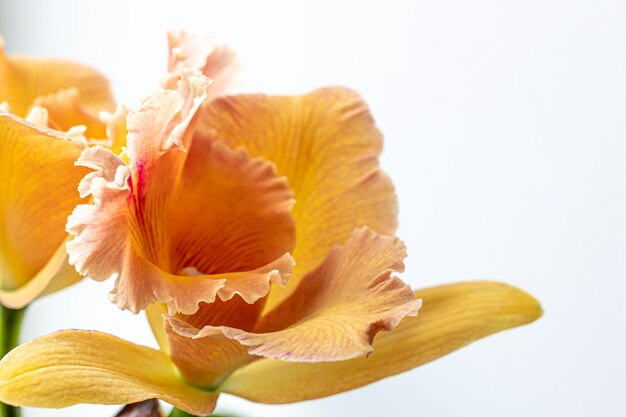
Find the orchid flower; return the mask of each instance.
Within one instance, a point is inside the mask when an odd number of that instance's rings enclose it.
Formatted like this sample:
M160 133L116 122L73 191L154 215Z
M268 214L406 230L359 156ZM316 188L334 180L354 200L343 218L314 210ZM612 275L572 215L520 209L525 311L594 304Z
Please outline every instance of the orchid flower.
M12 309L22 308L38 297L61 289L80 280L80 275L67 263L65 223L68 215L81 200L76 187L88 170L73 164L89 145L102 144L119 154L126 138L126 109L122 104L116 107L106 78L94 70L78 64L56 59L45 59L5 55L3 39L0 39L0 179L0 303ZM234 54L211 38L191 35L184 32L169 32L168 37L169 53L168 74L163 83L171 82L173 72L182 66L199 70L215 79L212 97L222 94L236 84L238 67Z
M115 108L107 80L97 72L81 65L60 60L5 55L3 42L0 38L0 304L15 309L22 308L39 296L56 291L80 279L74 268L68 265L64 242L67 237L64 227L67 217L80 201L76 186L87 171L73 163L87 146L83 135L105 138L107 125L99 120L98 113Z
M437 287L414 292L394 274L402 272L405 247L395 235L397 206L393 185L377 164L383 141L365 104L354 91L328 87L297 98L254 95L211 97L211 81L186 53L181 65L172 65L162 88L127 115L128 141L121 157L103 146L84 149L77 164L92 169L79 184L80 195L92 197L92 203L79 205L68 219L67 230L74 237L67 245L70 261L80 273L100 281L116 275L111 301L135 313L145 309L161 349L142 347L101 332L66 330L36 339L15 349L0 362L0 400L18 406L63 407L79 403L125 404L158 397L193 415L211 414L222 391L264 403L286 403L318 398L349 390L419 366L490 334L534 321L542 314L538 302L525 292L502 283L472 282Z

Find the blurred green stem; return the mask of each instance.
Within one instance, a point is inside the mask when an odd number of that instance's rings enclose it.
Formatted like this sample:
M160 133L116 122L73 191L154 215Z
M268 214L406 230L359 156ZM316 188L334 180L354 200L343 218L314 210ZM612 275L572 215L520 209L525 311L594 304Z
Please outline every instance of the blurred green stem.
M169 417L195 417L195 416L186 412L175 407L174 407L171 412L170 411ZM219 414L211 414L211 416L209 417L233 417L235 416L229 415Z
M19 344L20 333L22 322L26 308L15 310L0 305L0 357L4 357L7 353ZM18 407L14 407L6 404L0 403L0 417L21 417L21 411Z
M186 412L175 407L174 407L171 412L170 411L169 417L193 417L191 414L187 413Z

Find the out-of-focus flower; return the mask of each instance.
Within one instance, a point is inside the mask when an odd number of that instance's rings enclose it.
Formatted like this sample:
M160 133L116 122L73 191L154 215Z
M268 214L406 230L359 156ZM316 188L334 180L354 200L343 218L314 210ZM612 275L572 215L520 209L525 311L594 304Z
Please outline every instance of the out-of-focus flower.
M492 333L530 322L542 315L538 302L523 291L503 284L479 282L451 285L414 292L392 273L402 271L405 247L395 234L397 205L392 184L377 166L382 140L364 103L357 94L342 88L321 89L301 97L235 96L207 100L209 82L187 52L171 67L162 89L127 116L128 140L123 159L102 146L85 149L77 163L93 169L80 183L81 195L93 195L93 204L79 205L68 220L68 231L75 237L67 246L71 261L81 273L99 280L118 274L111 298L120 307L136 312L146 308L161 350L138 346L100 332L64 331L37 339L14 350L0 364L0 399L10 404L43 407L61 407L79 403L128 403L157 397L195 415L211 414L220 391L261 402L284 403L322 397L355 388L428 362ZM417 319L422 297L427 304Z
M64 229L66 218L80 200L75 186L88 171L74 165L76 159L86 147L85 130L94 137L105 137L106 125L98 119L98 112L113 110L114 104L107 80L94 70L71 62L5 55L3 42L0 40L0 303L11 308L21 308L38 296L58 290L80 279L74 268L68 265L64 245L67 235Z

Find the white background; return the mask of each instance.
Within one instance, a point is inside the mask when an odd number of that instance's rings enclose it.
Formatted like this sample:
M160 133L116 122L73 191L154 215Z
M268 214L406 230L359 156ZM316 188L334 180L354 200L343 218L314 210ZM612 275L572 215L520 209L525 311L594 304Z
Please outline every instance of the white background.
M492 279L505 281L526 289L542 301L546 314L536 324L490 337L442 359L402 375L332 398L285 406L263 406L223 395L220 410L236 410L243 417L412 415L419 416L626 416L623 394L626 383L624 292L626 288L626 3L622 1L432 1L372 2L176 1L166 5L156 1L0 1L0 29L11 52L67 57L93 65L111 77L118 97L129 102L152 91L166 64L165 28L179 28L213 34L228 42L241 56L246 92L301 93L325 85L345 85L362 92L387 140L382 165L395 181L400 200L400 236L409 244L409 259L404 279L417 287L462 280ZM117 311L105 298L111 284L85 283L36 303L28 313L24 337L28 339L61 328L92 328L108 331L139 343L155 345L144 318ZM26 416L110 416L116 407L80 406L61 411L28 410Z

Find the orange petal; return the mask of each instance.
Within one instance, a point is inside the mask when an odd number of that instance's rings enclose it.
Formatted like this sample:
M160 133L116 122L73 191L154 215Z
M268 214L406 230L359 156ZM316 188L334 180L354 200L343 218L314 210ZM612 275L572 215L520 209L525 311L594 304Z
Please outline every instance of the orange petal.
M205 96L205 82L201 75L182 71L178 90L162 90L144 102L139 110L128 115L129 143L126 152L130 159L129 166L111 152L97 146L83 153L79 163L97 170L81 181L81 194L94 194L94 205L79 206L68 221L68 231L77 237L67 245L70 260L82 274L103 280L114 273L120 274L111 298L118 306L137 312L153 302L167 303L171 313L194 314L201 302L213 302L218 295L222 301L239 294L249 304L268 293L271 281L281 285L291 270L292 262L289 254L294 244L294 224L289 212L294 201L284 178L277 177L271 164L260 159L251 159L244 150L234 151L224 144L200 138L192 141L189 127L193 125L195 112Z
M213 411L218 393L204 391L186 384L179 378L168 357L159 351L130 343L107 334L93 331L62 331L27 342L10 352L0 363L0 400L5 403L18 406L60 408L82 403L97 404L126 404L153 398L161 399L195 415L208 415Z
M415 300L409 287L397 278L391 276L391 272L403 269L404 245L396 238L382 237L366 229L358 229L344 246L333 249L322 264L303 279L298 288L287 300L260 321L253 332L221 325L209 325L199 329L177 318L168 318L168 333L172 358L186 378L195 384L210 387L219 382L237 367L252 360L255 355L287 361L304 362L339 361L371 353L374 336L381 330L393 330L405 316L416 316L422 300ZM249 347L243 350L238 344Z
M538 301L526 293L509 285L492 282L469 282L436 287L417 291L414 296L425 301L418 318L406 318L393 332L381 334L374 342L374 353L369 357L329 363L295 363L266 359L255 362L237 371L220 386L219 390L262 403L288 403L324 397L363 386L376 381L411 369L431 361L463 347L476 340L497 332L529 323L540 317L542 312Z
M169 74L163 82L165 88L175 88L178 71L182 68L187 68L201 72L212 81L210 87L207 91L209 100L222 95L238 83L238 75L239 65L235 55L229 48L216 42L213 38L206 36L199 36L182 31L168 31L169 58L168 67Z
M247 353L248 348L234 340L225 336L220 330L207 327L199 330L181 320L167 316L166 321L166 330L169 342L170 356L185 379L191 384L209 389L223 381L232 371L255 358Z
M320 89L303 97L271 97L260 95L225 97L209 103L199 122L198 130L207 136L223 140L232 147L244 146L254 156L261 156L276 164L278 174L286 176L298 202L292 213L297 222L297 244L294 254L297 263L287 288L273 288L267 308L275 306L296 288L299 280L307 273L319 265L332 246L344 243L355 228L367 226L379 233L391 235L395 233L397 206L393 186L379 168L378 159L382 146L382 139L365 104L355 92L339 88Z
M22 117L26 115L28 109L37 97L54 94L62 90L74 87L79 90L83 104L97 111L114 109L114 103L108 81L98 72L85 66L63 60L34 58L19 56L7 56L4 51L4 44L0 38L0 102L7 101L11 106L16 114ZM83 124L78 119L71 125Z
M197 312L192 315L177 314L176 318L165 316L165 324L162 318L156 316L159 310L153 307L149 313L150 322L156 337L163 348L171 357L184 377L190 382L198 386L211 387L222 381L231 371L254 358L247 353L247 348L238 342L224 336L222 332L211 327L215 325L235 327L244 330L252 330L257 321L266 298L261 298L269 292L269 283L266 279L257 281L247 273L233 279L234 274L228 274L227 285L217 293L221 298L212 303L201 303ZM291 256L286 256L263 268L260 272L290 268L292 263ZM277 285L285 284L279 280L284 279L284 275L275 274ZM250 294L257 294L257 298L250 298ZM220 294L227 290L227 295ZM162 315L165 310L159 309Z
M70 283L76 280L76 274L67 271L64 252L60 248L67 236L64 229L65 220L73 208L80 200L76 187L86 170L74 166L74 161L85 147L85 144L59 132L35 126L22 119L5 113L0 115L0 200L0 286L2 290L0 301L15 308L27 304L42 292L57 279L68 279Z

